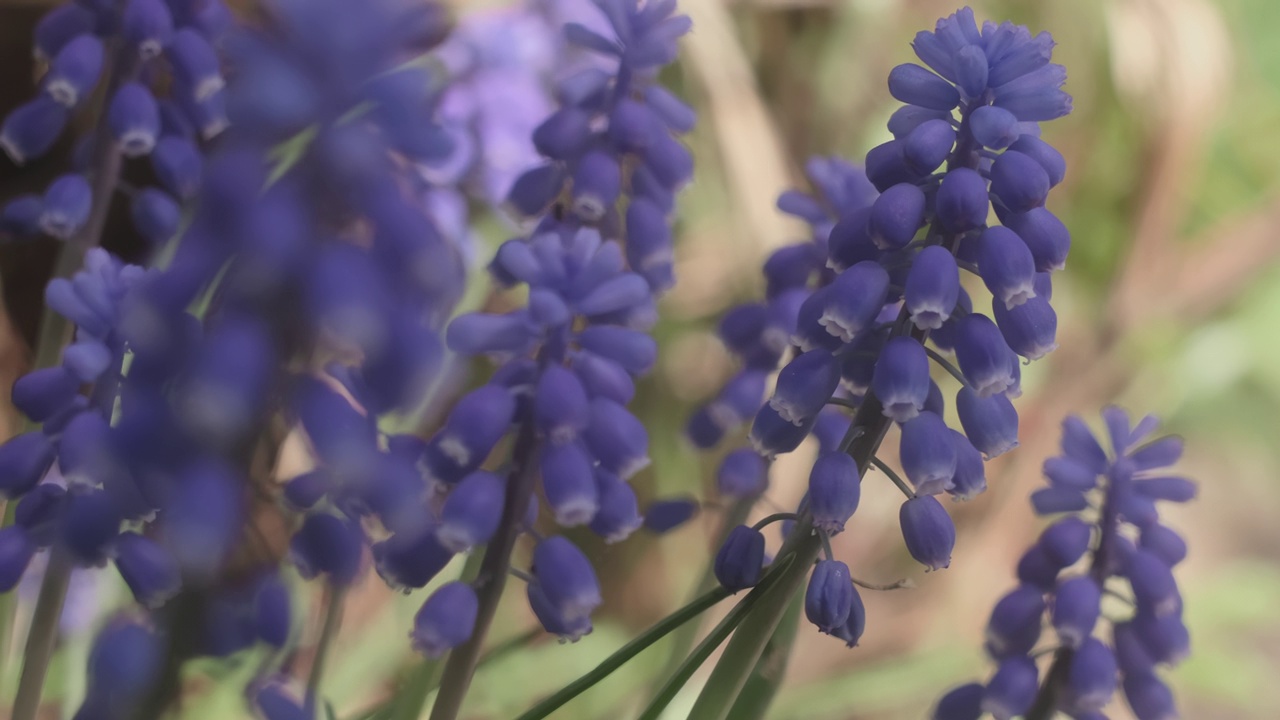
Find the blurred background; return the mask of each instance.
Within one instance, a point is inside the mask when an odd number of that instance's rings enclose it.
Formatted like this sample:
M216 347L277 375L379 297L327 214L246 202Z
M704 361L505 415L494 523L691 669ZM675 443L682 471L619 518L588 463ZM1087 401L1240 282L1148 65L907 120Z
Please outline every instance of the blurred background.
M960 531L952 567L925 575L905 553L897 527L898 490L878 477L867 483L862 506L834 549L862 580L883 584L910 577L915 588L863 594L869 618L861 646L852 650L802 624L769 719L856 720L919 718L945 689L991 671L981 651L981 632L993 602L1013 585L1013 563L1042 527L1027 504L1045 458L1055 453L1060 418L1080 412L1091 422L1108 402L1156 414L1188 441L1184 472L1200 481L1200 500L1169 513L1168 524L1187 535L1192 556L1179 570L1193 642L1193 656L1170 676L1186 717L1229 720L1280 716L1280 521L1280 187L1280 4L1271 0L1008 0L973 3L979 19L1010 20L1053 33L1076 107L1072 116L1046 125L1045 137L1069 159L1067 179L1048 201L1072 231L1074 243L1067 270L1054 277L1060 350L1024 370L1021 448L988 466L989 492L953 509ZM775 210L774 199L786 187L805 187L802 164L812 154L834 154L859 162L866 150L888 138L885 122L895 106L884 79L894 64L913 60L910 38L958 6L929 0L679 0L695 24L669 83L700 112L700 125L691 137L697 179L681 198L678 286L664 302L659 367L640 390L637 408L650 429L654 463L636 481L643 498L688 494L712 500L710 477L718 457L697 454L681 435L685 420L736 368L713 334L722 311L762 292L759 264L772 248L806 238L806 229ZM617 546L575 536L597 558L606 597L594 633L572 646L544 637L485 666L477 676L465 716L506 719L595 665L633 635L688 600L709 559L722 514L711 505L693 522L663 537L641 534ZM327 685L342 717L378 701L413 661L405 633L428 590L397 596L370 575L351 598ZM664 641L556 714L556 718L631 718L673 665ZM89 631L123 593L118 578L108 571L81 574L66 623L71 633L53 674L54 691L73 697L79 690ZM183 717L234 718L246 713L234 689L256 669L248 660L207 666L210 681ZM807 446L776 464L762 515L793 507L803 490L812 449ZM509 593L491 638L500 643L535 626L521 593ZM481 261L512 229L475 203L476 255ZM28 360L21 333L5 327L0 372L11 380ZM461 23L478 22L510 3L455 0ZM706 672L673 705L668 717L683 717ZM301 667L320 622L311 616L303 630ZM505 37L519 46L532 30L516 28ZM9 34L2 40L6 55L26 39ZM1110 717L1130 717L1117 700ZM528 148L498 148L519 159ZM460 571L459 561L437 583Z

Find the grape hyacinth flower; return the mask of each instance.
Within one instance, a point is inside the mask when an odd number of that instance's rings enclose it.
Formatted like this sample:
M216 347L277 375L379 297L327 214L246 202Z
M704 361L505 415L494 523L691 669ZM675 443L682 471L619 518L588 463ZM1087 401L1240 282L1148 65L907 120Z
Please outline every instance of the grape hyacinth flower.
M1064 267L1069 234L1044 206L1050 188L1063 178L1062 157L1039 137L1039 123L1063 116L1072 109L1062 66L1050 64L1052 38L1009 23L978 25L968 7L938 22L936 30L917 34L913 49L926 66L905 63L889 72L889 93L906 104L888 122L894 139L867 152L864 172L834 161L813 160L807 170L819 194L783 193L778 207L811 223L814 242L778 250L764 264L767 304L736 307L722 320L721 338L744 362L744 372L780 370L773 392L755 414L748 439L765 459L795 450L835 405L853 408L854 416L842 438L829 439L811 476L801 532L829 534L843 529L849 514L834 511L828 471L818 472L833 453L848 453L854 487L872 464L887 472L907 497L899 517L907 551L929 570L948 567L957 533L937 494L967 500L987 487L982 463L1017 446L1017 415L1010 401L1020 395L1020 357L1035 360L1055 347L1056 318L1049 304L1050 273ZM699 447L711 448L746 419L733 382L689 421L688 435ZM946 427L941 389L930 379L930 358L960 382L957 398L963 433ZM899 459L906 481L873 455L890 423L900 426ZM992 294L992 313L982 314L959 282L961 269L977 276ZM1010 682L1021 681L1023 668L1009 668ZM805 540L806 552L817 554L817 541Z
M1182 440L1172 436L1152 438L1158 423L1151 415L1134 425L1125 411L1111 406L1102 411L1110 453L1077 416L1063 422L1062 455L1048 460L1043 469L1049 485L1033 493L1031 503L1037 514L1056 517L1017 564L1018 586L996 604L987 627L986 651L999 666L987 685L967 685L947 693L932 716L938 720L974 720L986 712L1001 720L1017 716L1042 720L1061 712L1077 717L1093 717L1109 704L1117 690L1122 690L1134 715L1143 720L1177 717L1172 695L1157 675L1158 667L1177 665L1189 652L1189 635L1182 619L1182 600L1172 569L1186 557L1186 545L1176 532L1160 522L1157 502L1185 502L1196 496L1195 484L1169 472L1182 453ZM1041 676L1034 659L1043 628L1050 628L1057 640L1051 661ZM1121 617L1101 612L1108 594L1127 599ZM1075 499L1089 500L1100 509L1096 514L1080 513L1086 504Z

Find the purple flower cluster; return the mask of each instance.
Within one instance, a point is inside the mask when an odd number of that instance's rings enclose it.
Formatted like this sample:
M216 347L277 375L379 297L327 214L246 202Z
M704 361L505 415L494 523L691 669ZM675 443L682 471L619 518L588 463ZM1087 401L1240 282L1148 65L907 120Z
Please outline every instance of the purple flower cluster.
M1038 123L1068 114L1072 101L1062 90L1065 69L1050 63L1052 38L1009 23L978 25L967 7L915 37L915 52L930 68L900 64L889 75L890 94L906 103L888 122L894 138L867 153L865 174L838 161L814 160L808 171L820 194L784 193L778 206L812 224L814 240L777 251L766 261L767 303L737 307L724 318L720 334L745 367L690 423L689 436L706 449L754 414L749 440L764 459L794 451L810 433L819 435L820 453L802 509L819 533L839 533L857 507L861 475L872 458L846 456L860 436L875 439L863 452L872 454L889 420L900 427L900 465L906 477L900 521L910 555L932 570L949 566L956 529L936 496L943 493L967 500L986 488L984 462L1017 446L1018 417L1010 400L1020 394L1020 358L1035 360L1055 348L1056 317L1050 303L1050 273L1063 267L1069 244L1068 232L1044 206L1049 189L1063 179L1064 158L1039 138ZM826 632L853 634L840 628L854 602L830 580L845 571L826 560L810 585L811 619ZM741 450L726 455L719 483L727 494L763 489L763 464L746 459ZM930 376L931 357L962 382L955 401L963 432L949 428L943 419L944 398ZM960 269L979 277L992 294L991 316L977 312L961 284ZM829 420L831 403L858 408L857 422ZM769 372L788 354L767 402L756 411ZM734 561L755 566L763 555L754 552ZM721 564L736 556L726 544ZM1002 225L988 224L992 209Z
M1150 439L1158 421L1149 415L1132 427L1125 411L1111 406L1102 412L1112 451L1110 456L1078 416L1064 421L1061 456L1048 460L1043 468L1049 485L1031 495L1036 514L1058 516L1017 564L1019 585L996 604L987 627L986 653L999 665L988 683L963 685L944 696L933 716L938 720L976 720L987 712L999 720L1016 717L1049 718L1061 710L1075 718L1099 718L1119 686L1138 720L1167 720L1178 716L1171 692L1155 673L1158 666L1178 664L1189 652L1189 634L1182 620L1182 600L1172 569L1186 557L1187 545L1175 531L1160 523L1156 502L1188 502L1197 491L1192 481L1168 473L1182 454L1182 440L1171 436ZM1057 640L1052 664L1041 682L1034 651L1045 624L1051 625ZM1120 619L1102 612L1110 596L1118 599ZM1110 642L1097 637L1110 624Z
M462 354L487 354L504 362L488 384L464 396L426 448L422 463L436 492L446 496L436 539L450 553L487 541L497 529L504 503L528 504L522 526L531 532L540 511L531 487L537 476L550 513L561 528L584 525L608 542L621 541L644 522L628 479L648 464L648 432L626 407L635 394L634 378L652 368L657 346L645 331L656 321L655 297L672 284L672 240L668 217L677 190L691 178L692 158L674 134L692 128L693 111L656 83L657 69L675 59L677 39L689 29L689 18L674 14L675 2L598 2L609 29L598 32L576 22L565 26L567 40L610 59L611 71L595 64L563 79L558 91L563 104L532 132L533 141L546 162L520 175L507 198L514 210L538 219L530 235L503 243L489 268L500 285L528 287L528 304L506 314L472 313L457 317L446 330L448 347ZM548 631L573 640L591 630L590 613L601 601L594 571L583 553L563 536L540 537L528 589L530 605ZM415 636L422 647L444 649L467 638L446 632L471 605L443 601L423 609ZM479 468L512 426L517 428L511 477L506 481ZM388 560L379 563L385 574L402 572Z
M179 228L182 204L191 200L199 187L202 162L198 144L221 133L227 127L226 94L218 47L232 20L222 0L128 0L124 2L67 2L50 10L36 25L34 53L47 67L36 98L11 111L0 127L0 146L19 166L47 154L78 113L92 113L94 132L79 141L75 171L58 178L42 193L13 197L0 210L0 237L32 238L42 234L66 241L89 223L94 201L90 175L106 173L103 166L123 159L148 159L159 186L131 190L131 212L136 231L153 246L169 241ZM100 93L102 106L90 111Z

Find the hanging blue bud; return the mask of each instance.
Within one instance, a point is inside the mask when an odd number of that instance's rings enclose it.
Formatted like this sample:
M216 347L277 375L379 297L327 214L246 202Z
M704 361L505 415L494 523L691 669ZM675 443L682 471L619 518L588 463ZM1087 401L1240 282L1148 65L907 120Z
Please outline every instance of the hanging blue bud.
M189 376L179 391L180 415L191 431L215 443L232 443L255 428L255 420L269 390L273 376L276 355L272 331L259 318L243 316L236 318L228 318L213 328L200 346L200 355L193 363Z
M985 147L993 149L1004 149L1014 144L1019 139L1018 117L1004 108L984 105L977 108L970 114L969 121L970 129L977 141Z
M1181 457L1183 450L1183 440L1176 436L1167 436L1146 444L1128 453L1136 471L1146 471L1165 468L1175 464ZM1161 484L1171 491L1168 497L1163 497L1153 484L1140 485L1145 493L1150 494L1158 499L1168 499L1177 502L1184 502L1194 498L1195 486L1187 481L1178 482L1179 478L1163 480Z
M557 635L561 642L575 642L592 631L593 627L589 616L570 619L563 616L547 595L540 582L529 582L526 588L527 597L532 611L547 632Z
M516 407L515 398L507 388L496 385L485 385L465 395L456 403L443 428L431 443L454 468L464 470L463 474L479 466L497 443L506 433L514 418ZM462 475L448 478L437 478L445 482L456 482Z
M827 312L827 306L835 295L833 288L829 285L818 288L806 297L797 309L795 319L795 330L789 339L790 344L797 346L804 352L820 348L835 352L844 342L829 331L823 320ZM783 357L783 352L771 353L775 363ZM767 339L761 338L767 343Z
M900 524L906 546L911 556L931 570L949 567L956 536L955 526L947 512L933 495L922 495L907 500L900 508Z
M1126 673L1123 679L1123 689L1127 701L1137 720L1168 720L1179 716L1172 693L1168 687L1154 673L1149 672Z
M1041 635L1041 620L1046 608L1043 593L1039 588L1027 585L1021 585L1001 598L994 607L985 631L985 649L995 659L1028 654L1035 645Z
M62 486L52 483L44 483L37 486L30 492L23 496L17 504L14 514L14 524L24 530L30 540L38 547L47 547L54 542L62 509L67 493Z
M667 190L674 190L685 184L693 175L693 159L688 149L680 142L667 133L658 133L642 153L645 163L645 167Z
M924 221L926 199L922 190L914 184L900 183L887 189L873 202L868 220L868 231L875 245L882 249L894 249L903 247L911 241Z
M88 662L88 696L86 706L105 705L122 714L109 717L127 717L133 715L140 707L153 683L158 679L165 655L165 640L142 620L123 613L109 621L94 640ZM94 703L94 698L100 694L110 702Z
M0 593L5 593L14 589L25 572L38 547L33 541L25 528L18 526L0 528Z
M649 504L643 519L643 526L650 532L661 535L682 526L696 515L700 509L700 505L696 499L689 497L677 497L667 499L657 500Z
M746 499L756 497L764 493L768 486L768 471L765 461L757 453L745 448L739 448L728 453L722 461L717 472L717 491L722 497L730 499Z
M954 256L945 248L935 245L924 248L914 259L908 272L904 292L905 305L915 326L922 330L937 330L949 318L957 303L960 289L958 268Z
M979 683L970 683L952 689L940 699L931 716L931 720L978 720L984 712L981 705L985 690L984 686Z
M0 235L6 234L18 239L30 239L40 232L39 219L43 211L43 201L41 196L33 193L27 193L14 196L0 207ZM0 137L0 146L4 138Z
M1038 515L1047 515L1070 512L1078 512L1088 507L1088 500L1080 490L1068 487L1052 487L1040 489L1032 493L1031 500L1033 508Z
M808 494L809 509L816 528L833 535L844 530L845 524L857 509L860 499L860 476L856 461L845 452L833 451L821 454L814 463L809 477Z
M108 494L99 490L86 491L69 493L63 506L63 516L61 520L61 541L73 559L82 565L97 566L104 564L112 545L117 537L122 519L116 505Z
M1102 590L1090 576L1077 576L1060 581L1055 591L1052 612L1052 622L1061 643L1066 647L1078 648L1090 637L1099 616Z
M660 292L670 289L674 283L674 256L672 244L671 229L664 212L656 203L642 197L636 197L629 203L626 215L626 254L629 267L647 280L653 292Z
M786 290L807 287L810 277L820 264L814 244L807 242L783 247L773 252L764 263L763 270L767 285L766 296L773 297Z
M478 600L474 591L469 584L459 581L454 581L441 586L426 600L416 615L411 634L413 649L429 658L438 658L449 650L466 642L473 634L478 610Z
M922 175L931 173L943 163L953 148L956 137L955 131L947 119L931 119L923 122L908 133L902 140L902 150L904 158L911 169Z
M157 102L148 88L138 82L130 82L121 86L114 95L108 108L107 121L110 129L123 155L130 158L142 156L150 152L155 145L160 131L160 118Z
M206 100L225 87L225 82L221 75L220 63L216 52L205 37L191 28L183 28L174 33L166 50L166 54L177 79L197 101Z
M34 41L34 56L39 61L46 61L55 56L70 40L93 31L97 22L93 12L79 3L68 3L52 8L38 21L33 31Z
M1152 671L1156 663L1147 650L1143 641L1139 634L1135 622L1131 621L1113 623L1113 645L1119 668L1127 675L1134 674L1148 673Z
M1003 153L994 161L991 170L991 191L1009 211L1016 213L1026 211L1044 205L1050 186L1049 176L1039 162L1027 155L1011 150Z
M449 563L454 554L440 543L435 532L428 531L394 535L371 546L376 570L381 578L393 589L405 590L423 587Z
M172 37L174 24L169 8L163 0L128 0L121 17L121 32L125 40L135 47L140 58L144 60L150 59L159 55Z
M603 468L618 475L625 480L631 477L649 464L648 447L648 434L642 423L622 405L603 398L594 398L590 404L590 423L582 436L587 448Z
M1188 629L1182 621L1179 612L1163 615L1154 615L1140 608L1132 622L1135 631L1142 644L1143 648L1154 663L1175 666L1179 664L1190 654L1190 638Z
M1066 161L1060 152L1039 138L1025 133L1016 140L1008 149L1027 155L1037 161L1048 175L1051 187L1055 186L1064 180L1066 168Z
M680 99L659 84L651 84L644 89L644 98L646 103L663 121L673 132L684 133L690 132L696 125L696 114L694 110Z
M972 312L972 302L967 292L961 287L958 295L957 308L960 308L961 312L945 321L940 328L932 331L929 336L929 341L938 349L944 351L953 351L960 321L962 316Z
M1044 548L1035 545L1023 554L1016 567L1016 575L1019 582L1034 586L1043 592L1050 592L1055 585L1058 574L1064 567L1055 561Z
M911 64L900 64L890 71L888 82L890 93L894 98L902 102L940 111L949 111L958 105L960 100L959 92L954 86L919 65Z
M617 160L611 155L598 151L594 151L587 154L578 162L573 175L573 210L587 222L597 222L613 207L621 191L621 172Z
M56 456L56 449L45 434L39 431L33 431L13 437L0 446L0 496L12 500L30 492L49 469Z
M196 195L200 188L203 171L203 160L198 148L188 139L170 135L161 138L152 149L150 157L153 170L161 184L172 194L183 200L190 200Z
M895 139L902 140L913 131L924 123L934 120L941 120L946 121L952 115L948 112L934 110L914 105L904 105L893 112L888 120L887 127Z
M955 341L955 352L959 368L978 397L983 398L1009 391L1017 386L1017 359L993 321L984 315L977 313L971 313L958 320Z
M921 178L908 165L902 152L902 141L893 140L870 149L865 158L866 175L876 189L882 192L896 184L913 182Z
M839 272L865 261L874 261L879 257L880 251L874 243L868 230L868 221L871 210L867 207L853 211L841 218L832 228L828 236L828 254L827 267Z
M177 593L181 585L179 569L172 556L162 547L150 539L136 533L122 533L115 541L115 563L122 577L139 603L148 608L157 608Z
M982 710L993 715L998 720L1010 720L1025 713L1031 706L1038 690L1038 670L1031 658L1014 656L1003 660L986 686L982 702Z
M635 385L630 375L618 364L590 352L579 352L574 355L571 362L571 367L587 392L592 397L602 397L624 405L631 401L635 394Z
M722 586L733 592L752 587L759 582L764 562L764 536L760 531L745 525L738 525L729 532L714 561L714 574Z
M876 362L871 388L882 404L884 416L902 424L915 418L923 408L930 388L929 360L922 345L912 337L893 337L886 343Z
M552 536L539 542L534 551L533 573L546 596L561 617L571 622L588 617L602 602L598 581L589 560L573 543L561 536Z
M995 88L995 104L1012 112L1023 122L1042 122L1068 115L1072 109L1072 97L1059 89L1066 79L1065 69L1062 65L1050 64Z
M1140 549L1129 558L1126 573L1133 588L1134 598L1139 609L1148 611L1156 615L1167 615L1180 610L1181 601L1171 567L1160 557L1146 550Z
M1106 453L1085 423L1077 416L1072 415L1064 419L1062 431L1061 448L1065 456L1079 464L1095 477L1106 471L1109 465ZM1089 487L1094 486L1091 480Z
M505 482L501 477L484 471L478 471L467 476L451 489L441 511L440 522L436 529L436 537L444 547L454 552L463 552L475 546L487 543L497 529L501 519L505 495Z
M0 146L16 165L22 165L27 161L36 159L48 152L66 127L69 117L67 108L50 98L41 96L18 107L9 113L0 129Z
M1056 338L1057 316L1047 299L1036 296L1009 310L997 302L993 304L993 314L998 326L1011 349L1019 355L1029 360L1037 360L1057 348Z
M552 114L533 131L532 138L535 149L544 156L558 160L571 160L584 150L593 137L590 128L591 116L582 110L574 107L565 107Z
M972 388L965 386L956 395L956 407L961 424L970 442L989 460L999 456L1018 446L1018 415L1010 400L1004 394L980 397Z
M813 427L812 434L818 445L820 453L838 450L852 423L852 417L833 409L830 409L819 414L818 418Z
M265 720L309 720L316 714L306 707L304 701L293 691L287 687L287 678L279 678L264 682L254 683L249 689L256 712L255 717L260 716Z
M648 371L656 361L657 349L655 340L646 333L612 325L599 325L586 328L577 334L576 339L581 348L612 361L616 363L635 375L639 375Z
M804 606L807 619L825 634L833 634L846 623L852 609L854 590L848 567L845 563L833 560L820 560L814 567L805 593Z
M1149 552L1162 560L1171 567L1179 563L1187 557L1187 544L1174 530L1156 523L1142 528L1139 540L1139 547Z
M1008 310L1016 307L1037 296L1034 288L1035 272L1035 262L1028 247L1015 233L1004 227L994 226L985 230L978 239L978 259L979 271L985 283L994 296L996 305Z
M185 576L207 579L220 569L242 531L240 524L242 516L240 492L244 485L225 467L209 462L203 462L188 468L178 479L161 516L164 545L173 552Z
M167 193L156 188L144 188L133 197L131 204L131 217L135 229L154 247L160 246L175 236L181 221L181 209L177 202Z
M629 484L608 471L600 471L596 473L599 501L597 510L588 525L591 531L603 538L606 543L615 543L626 539L645 522L639 511L638 500L634 491Z
M1036 207L1025 212L1006 214L1003 219L1004 225L1018 234L1030 249L1038 272L1051 272L1063 269L1070 247L1070 234L1066 227L1053 213L1042 207Z
M58 239L66 240L76 233L87 221L92 207L92 191L87 180L79 174L68 174L58 178L45 191L39 225L44 232Z
M549 505L555 514L557 523L563 527L573 527L590 522L600 507L599 491L593 471L591 458L581 443L568 443L560 445L548 445L543 447L540 463L543 487Z
M272 572L262 578L257 587L253 602L253 623L256 636L261 640L276 648L283 648L288 641L291 631L291 611L289 594L287 589L276 573Z
M609 117L607 134L618 149L628 152L640 152L649 145L655 134L665 132L655 114L644 103L628 98L624 98L618 101Z
M1036 543L1058 567L1068 567L1078 561L1089 548L1093 530L1091 525L1076 517L1066 517L1057 521L1044 530Z
M866 611L861 597L856 587L850 582L851 595L850 610L847 618L842 624L834 628L830 634L844 641L847 647L851 648L857 646L865 630L866 620Z
M799 355L784 367L779 374L773 394L768 403L783 418L795 425L800 426L813 421L837 388L840 380L840 365L832 354L822 349L816 349Z
M499 314L467 313L459 316L449 323L445 335L446 343L450 350L463 355L473 355L486 353L507 354L521 354L530 346L537 336L538 328L527 315L520 313Z
M956 468L951 487L946 490L954 499L963 501L970 500L986 490L987 484L982 453L966 438L964 434L950 429L950 435L957 459Z
M816 414L806 423L798 426L783 417L772 406L765 404L756 415L749 434L749 440L757 453L767 458L772 458L779 454L784 454L795 450L808 435L816 420Z
M989 211L989 202L986 180L976 171L968 168L960 167L947 172L938 189L935 202L937 216L944 228L954 233L961 233L981 227L986 224Z
M574 373L560 365L551 365L544 369L538 381L534 402L534 414L540 430L553 444L563 444L571 442L585 429L589 418L588 398L586 391Z
M104 64L105 50L102 41L92 34L82 34L66 43L51 60L49 70L42 82L44 91L55 101L68 108L72 108L89 95L98 82Z
M740 372L728 381L714 401L708 404L705 409L709 419L716 429L716 443L725 432L735 430L752 417L761 405L767 380L767 374L757 370L746 369Z
M559 194L567 177L564 170L559 164L549 164L535 167L526 171L515 180L508 192L506 201L517 213L527 216L538 216Z
M21 377L12 386L11 401L15 407L34 422L42 422L70 406L75 397L79 395L80 380L63 367L56 367L36 370Z
M943 492L952 486L957 462L956 451L948 428L942 418L933 413L925 412L901 425L900 458L903 469L919 495L933 495Z
M877 263L868 261L859 263L840 273L828 288L828 292L821 306L822 312L819 322L826 330L828 334L846 343L852 341L856 335L873 324L882 308L888 291L889 279L888 273Z
M364 534L354 522L326 513L313 513L308 515L290 543L290 559L304 578L311 579L323 574L329 574L331 582L337 585L349 585L356 577L360 569L364 538Z

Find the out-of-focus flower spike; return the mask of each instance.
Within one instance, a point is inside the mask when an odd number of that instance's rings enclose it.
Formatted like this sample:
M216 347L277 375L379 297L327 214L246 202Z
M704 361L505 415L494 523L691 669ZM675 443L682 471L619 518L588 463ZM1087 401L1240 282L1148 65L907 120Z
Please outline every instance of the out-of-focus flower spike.
M58 239L65 240L69 239L87 222L92 206L92 191L87 180L79 174L68 174L56 179L45 191L39 225L44 232Z
M946 693L939 701L931 716L931 720L978 720L984 712L982 708L982 701L985 689L983 685L976 683L971 683L954 688Z
M0 446L0 495L11 500L25 495L37 484L52 465L57 453L57 448L43 432L32 431L14 437Z
M763 459L756 453L748 449L742 448L731 451L723 458L717 473L717 491L723 497L736 499L756 497L762 494L768 487L768 478L767 467Z
M206 580L222 567L238 535L243 511L239 494L240 484L228 469L211 461L201 461L184 472L173 495L165 504L161 529L163 542L173 553L183 571L184 577Z
M700 504L694 499L690 497L675 497L652 502L647 506L642 525L650 532L657 534L664 534L682 526L698 514L701 508Z
M131 218L135 228L155 248L167 242L175 236L181 222L181 208L172 196L162 190L155 188L144 188L135 195L131 204Z
M167 550L152 540L136 533L124 533L115 539L115 563L121 575L139 603L150 608L160 607L180 589L181 583L178 565Z
M190 139L170 135L161 138L155 145L150 156L152 166L161 184L171 193L183 200L191 200L200 188L203 172L203 159L198 149Z
M982 701L982 711L990 713L998 720L1010 720L1025 713L1031 707L1038 689L1038 671L1034 662L1025 656L1016 656L1005 659L1001 662L996 672L987 684Z
M21 165L30 160L37 159L50 150L65 128L69 118L69 112L66 107L49 97L41 96L20 106L9 113L0 129L0 146L15 164Z
M8 592L18 585L38 547L25 528L18 526L11 526L0 529L0 592Z

